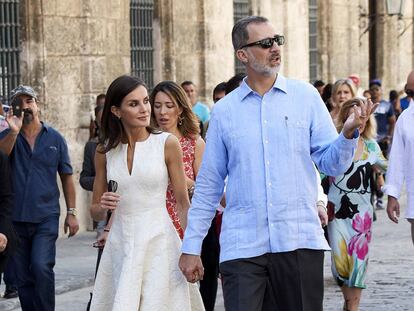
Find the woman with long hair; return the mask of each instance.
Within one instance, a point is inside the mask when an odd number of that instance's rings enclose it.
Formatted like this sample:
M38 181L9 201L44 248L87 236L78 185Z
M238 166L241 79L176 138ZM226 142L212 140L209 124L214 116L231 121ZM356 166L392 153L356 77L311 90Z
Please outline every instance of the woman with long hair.
M104 219L108 210L113 212L105 231L109 231L96 279L91 306L91 310L103 311L128 310L203 310L201 298L196 286L187 282L178 267L181 243L165 207L166 193L169 179L174 191L177 204L177 212L181 225L185 228L189 204L182 160L182 152L177 138L167 133L162 133L150 127L151 107L146 86L137 78L129 76L121 76L113 81L108 89L102 119L100 143L95 156L96 175L94 185L91 213L95 220ZM198 275L194 275L194 281L198 281ZM108 182L113 186L108 190Z
M356 94L355 87L351 79L338 79L334 84L332 88L331 98L330 102L331 106L330 114L336 126L338 122L338 116L341 106L344 102L353 98Z
M192 111L191 106L184 91L179 85L172 81L164 81L155 86L150 96L151 109L151 124L161 130L172 134L178 138L183 154L183 162L185 173L185 182L190 198L194 189L194 185L197 174L200 167L205 144L199 133L198 119ZM184 232L177 215L177 204L173 189L170 183L167 192L167 199L166 203L168 211L179 236L182 240Z
M387 169L387 162L375 140L376 130L375 118L371 115L366 120L365 124L359 128L360 135L353 163L343 175L330 177L330 185L328 195L328 213L329 217L328 230L328 235L332 253L332 273L344 296L344 310L349 311L358 310L362 290L366 287L365 282L369 253L369 245L372 235L371 228L373 220L373 207L371 203L371 177L373 169L377 167L383 171ZM359 107L364 99L354 98L343 103L338 115L338 128L342 131L343 125L355 106Z

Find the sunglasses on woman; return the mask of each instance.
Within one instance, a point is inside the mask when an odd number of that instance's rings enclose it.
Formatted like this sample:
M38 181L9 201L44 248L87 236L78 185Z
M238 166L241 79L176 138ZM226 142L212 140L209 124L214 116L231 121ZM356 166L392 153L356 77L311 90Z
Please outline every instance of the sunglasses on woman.
M275 36L271 38L267 38L251 43L244 45L241 47L239 48L242 49L248 47L259 45L262 49L268 49L272 47L275 42L279 47L285 43L285 37L282 35L275 35Z

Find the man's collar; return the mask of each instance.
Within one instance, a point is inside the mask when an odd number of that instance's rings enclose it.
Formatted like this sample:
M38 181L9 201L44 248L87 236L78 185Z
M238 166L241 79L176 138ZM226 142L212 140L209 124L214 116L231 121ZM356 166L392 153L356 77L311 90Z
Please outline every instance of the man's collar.
M284 76L279 73L272 87L272 89L278 89L287 94L287 80ZM246 81L248 77L246 76L243 80L240 86L240 99L242 100L249 94L253 92L254 92L249 86L246 82Z
M45 123L42 121L39 122L42 124L42 129L46 130L47 132L49 130L49 126Z

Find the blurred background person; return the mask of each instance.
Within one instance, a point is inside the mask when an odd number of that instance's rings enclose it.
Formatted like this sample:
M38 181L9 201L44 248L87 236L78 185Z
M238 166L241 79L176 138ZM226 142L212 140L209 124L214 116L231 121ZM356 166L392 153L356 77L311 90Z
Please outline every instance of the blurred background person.
M345 101L349 100L354 97L356 93L354 85L351 79L340 79L335 82L332 89L331 102L332 108L330 112L334 124L337 124L337 118L342 105Z
M327 83L329 84L326 84L323 90L323 92L321 96L323 101L325 104L329 112L330 111L332 110L332 105L331 101L333 84L331 83Z
M413 100L414 98L414 90L410 90L406 84L404 88L404 92L406 93L406 96L402 98L401 98L400 102L401 110L403 111L409 107L411 100Z
M98 122L96 118L96 110L94 113L94 116L91 116L91 119L89 129L90 134L89 139L90 140L94 138L99 136L99 126ZM103 109L105 102L105 94L99 94L96 99L95 110L97 106L101 108L99 109Z
M399 115L400 115L402 111L400 103L399 93L395 90L391 90L389 93L389 101L391 104L394 110L397 119Z
M318 91L321 96L322 97L324 86L325 88L325 82L324 82L321 80L316 80L313 84L313 85Z
M369 245L372 235L371 228L373 220L373 207L371 203L371 179L373 167L378 165L384 172L388 165L375 139L375 120L374 116L369 116L364 124L359 128L360 133L358 144L353 163L344 174L330 178L328 213L329 214L328 235L332 253L331 257L332 261L331 267L334 278L340 287L345 300L343 310L357 311L359 306L362 291L366 286L365 282L369 255ZM342 104L338 117L338 129L342 130L344 123L352 111L352 107L361 105L361 99L356 98L347 101Z
M214 89L213 92L213 102L215 103L226 95L226 82L222 82L218 84L217 84Z

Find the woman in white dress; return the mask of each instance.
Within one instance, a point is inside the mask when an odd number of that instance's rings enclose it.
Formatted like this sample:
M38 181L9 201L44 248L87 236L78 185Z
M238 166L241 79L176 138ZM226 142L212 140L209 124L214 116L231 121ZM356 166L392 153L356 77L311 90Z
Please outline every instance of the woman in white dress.
M178 267L181 242L166 209L166 190L170 178L177 202L177 211L181 225L185 228L189 203L182 160L182 152L177 138L170 134L158 132L149 127L151 111L147 89L142 81L137 78L129 76L121 76L112 82L108 90L102 120L101 143L98 147L95 158L96 173L91 211L93 218L97 220L104 219L108 209L114 212L105 230L109 232L95 282L91 310L102 311L116 310L120 311L139 310L147 311L204 310L197 286L187 282ZM117 192L107 192L108 180L115 180L118 185Z

